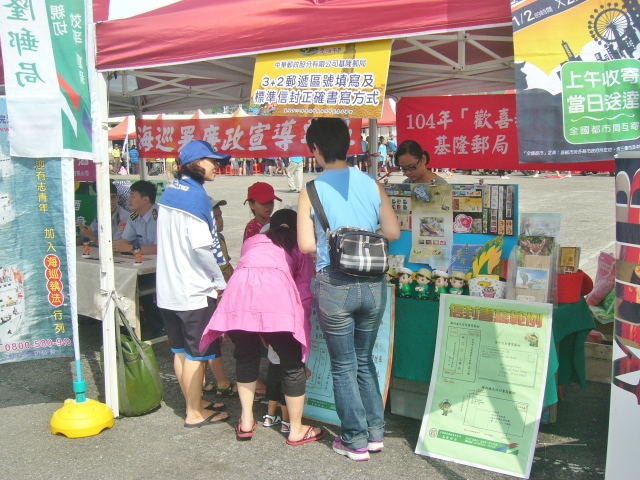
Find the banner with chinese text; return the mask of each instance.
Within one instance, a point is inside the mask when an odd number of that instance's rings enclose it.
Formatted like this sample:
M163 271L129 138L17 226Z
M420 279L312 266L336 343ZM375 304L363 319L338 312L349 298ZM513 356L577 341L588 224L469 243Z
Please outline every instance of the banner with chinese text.
M269 157L312 156L304 138L311 119L302 118L250 116L218 119L152 120L136 120L139 153L141 158L176 158L184 145L195 139L207 141L220 152L228 153L237 158L265 158ZM362 154L361 137L362 119L347 119L351 138L349 155Z
M520 165L519 139L521 119L516 115L516 99L514 94L497 94L491 95L440 96L436 97L404 97L397 103L397 132L399 143L408 139L416 140L430 156L430 166L436 168L489 169L515 170L524 168L545 170L549 168L547 164ZM608 162L586 162L579 165L580 169L588 171L613 170L614 166L612 160ZM554 164L554 169L571 170L576 168L575 164ZM568 163L568 157L561 160Z
M638 93L638 80L640 72L640 13L635 2L604 3L596 0L576 0L572 2L558 2L547 0L511 1L514 38L520 159L521 163L545 163L613 160L615 154L620 151L640 149L640 97Z
M441 296L436 352L426 408L415 453L524 478L529 478L535 448L546 383L549 351L552 334L552 304L490 299L449 294Z
M0 251L0 363L59 356L73 356L72 334L62 191L62 160L52 158L45 159L15 158L9 156L8 133L4 127L6 123L0 123L0 243L3 247ZM0 118L6 118L6 104L3 96L0 100Z
M11 119L11 152L13 156L37 158L42 157L72 157L88 159L92 158L90 97L87 75L85 42L86 30L84 0L46 0L38 2L29 1L9 2L0 6L0 31L8 112Z
M314 117L381 118L385 93L392 40L377 40L369 42L341 44L268 53L258 55L254 72L250 113L257 115L268 115Z

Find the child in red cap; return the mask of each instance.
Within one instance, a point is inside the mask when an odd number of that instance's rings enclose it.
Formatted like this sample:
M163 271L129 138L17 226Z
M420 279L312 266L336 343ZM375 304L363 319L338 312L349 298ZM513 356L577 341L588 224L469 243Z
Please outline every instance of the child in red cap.
M276 196L273 188L270 184L263 182L256 182L248 188L248 193L247 198L244 203L248 201L254 218L246 225L243 238L243 242L249 238L259 233L263 226L269 223L274 209L274 200L283 201Z

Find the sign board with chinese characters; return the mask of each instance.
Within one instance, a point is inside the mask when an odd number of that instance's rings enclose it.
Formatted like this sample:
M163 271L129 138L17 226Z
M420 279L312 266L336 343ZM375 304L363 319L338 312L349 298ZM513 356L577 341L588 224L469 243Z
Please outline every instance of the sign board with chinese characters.
M40 1L13 1L0 4L0 31L8 112L11 119L11 152L13 156L39 158L44 157L71 157L92 159L92 138L91 105L86 61L87 57L85 43L87 30L83 0L44 0Z
M74 159L74 178L76 182L87 182L96 180L96 170L95 163L90 160L78 159Z
M72 169L71 160L50 159L12 158L2 152L8 152L8 133L0 128L0 243L3 247L0 251L0 363L73 355L69 287L62 193L62 174L63 162L67 162L66 168ZM0 97L0 114L6 115L4 98Z
M340 420L336 411L333 388L333 381L329 353L322 332L318 323L317 312L313 309L311 317L311 350L307 362L307 366L312 372L306 384L306 395L304 411L304 416L323 422L340 426ZM395 294L393 285L387 285L387 301L372 356L376 369L381 394L385 404L391 375L395 318Z
M468 96L422 97L401 99L397 106L397 125L399 142L409 138L417 141L430 155L430 167L472 168L508 168L518 163L518 148L515 95L473 95Z
M310 151L306 143L305 134L311 119L286 117L247 116L242 117L214 119L160 120L138 120L136 125L140 158L174 158L179 156L180 149L187 143L194 139L207 141L218 151L230 154L237 158L249 158L309 156ZM362 154L361 129L362 121L358 119L347 120L351 137L349 155Z
M427 403L415 453L528 479L530 473L543 403L552 333L552 305L548 304L452 295L443 295L441 299L435 358Z
M478 95L427 97L404 97L397 104L397 128L399 143L408 139L416 140L430 156L430 167L439 168L487 169L549 169L549 165L540 163L522 165L519 148L519 136L523 135L521 118L516 116L516 99L514 94L497 94L493 95ZM588 171L596 171L608 168L613 169L613 162L581 162L579 168ZM554 162L554 169L571 170L576 168L575 163L560 163L570 161L568 157Z
M390 58L391 40L377 40L369 42L340 44L261 54L257 57L253 80L250 113L261 115L284 115L306 117L381 118Z
M561 163L609 161L606 170L613 171L613 156L620 151L640 149L640 99L638 92L640 65L637 60L640 56L640 17L635 2L602 2L598 0L578 0L570 2L554 2L543 0L511 2L512 11L520 157L521 163Z

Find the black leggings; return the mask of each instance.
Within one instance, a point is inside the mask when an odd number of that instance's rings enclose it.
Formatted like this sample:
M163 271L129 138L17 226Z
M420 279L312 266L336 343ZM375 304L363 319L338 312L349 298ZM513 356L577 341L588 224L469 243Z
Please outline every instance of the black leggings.
M227 333L235 345L234 357L236 361L236 378L239 383L252 383L258 379L260 364L260 335L271 345L280 358L280 363L283 379L283 394L292 397L298 397L305 394L306 380L305 366L302 360L302 345L294 338L292 333L286 332L258 333L235 330Z

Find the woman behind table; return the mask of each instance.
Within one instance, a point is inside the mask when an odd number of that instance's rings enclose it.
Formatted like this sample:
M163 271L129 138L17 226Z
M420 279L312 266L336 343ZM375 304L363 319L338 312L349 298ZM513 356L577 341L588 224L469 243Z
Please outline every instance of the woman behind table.
M215 342L201 354L199 347L201 336L216 306L216 299L227 285L219 266L225 262L217 235L213 215L212 204L203 187L204 181L213 181L218 169L229 163L230 156L216 153L206 141L193 140L184 146L180 154L181 170L176 173L176 179L165 191L161 199L157 225L157 264L156 281L157 301L174 357L174 370L186 402L186 417L184 426L188 428L208 426L228 419L228 413L215 411L225 405L202 401L202 386L204 375L202 362L214 359L221 355L219 342Z
M406 140L399 145L395 154L395 164L404 175L408 177L403 183L448 184L446 180L439 176L427 167L430 161L429 153L424 151L418 142L411 140Z
M342 431L333 444L334 451L355 460L368 460L370 451L379 451L383 449L384 421L384 409L372 356L373 348L386 303L386 283L384 274L373 278L348 275L333 269L330 265L325 233L312 209L306 187L301 190L298 208L298 246L303 253L315 252L317 256L315 291L318 318L330 355L337 412L342 424ZM374 231L380 226L382 232L391 242L400 236L399 224L386 193L378 183L363 172L348 167L346 160L350 139L348 127L340 118L320 118L312 120L306 135L307 144L324 171L316 178L315 185L332 231L342 226L358 227Z
M236 373L242 413L236 428L237 440L248 440L253 437L257 424L254 419L253 408L255 390L260 366L260 335L271 345L280 358L286 404L290 415L290 430L287 441L288 445L298 445L322 439L325 433L320 429L302 424L305 395L306 373L304 362L308 355L310 347L310 318L311 298L310 283L313 272L313 263L310 255L302 254L296 244L297 217L295 211L288 209L281 209L272 216L269 230L264 234L255 235L244 242L240 259L219 306L211 319L202 336L201 349L205 349L223 333L227 332L235 345Z

